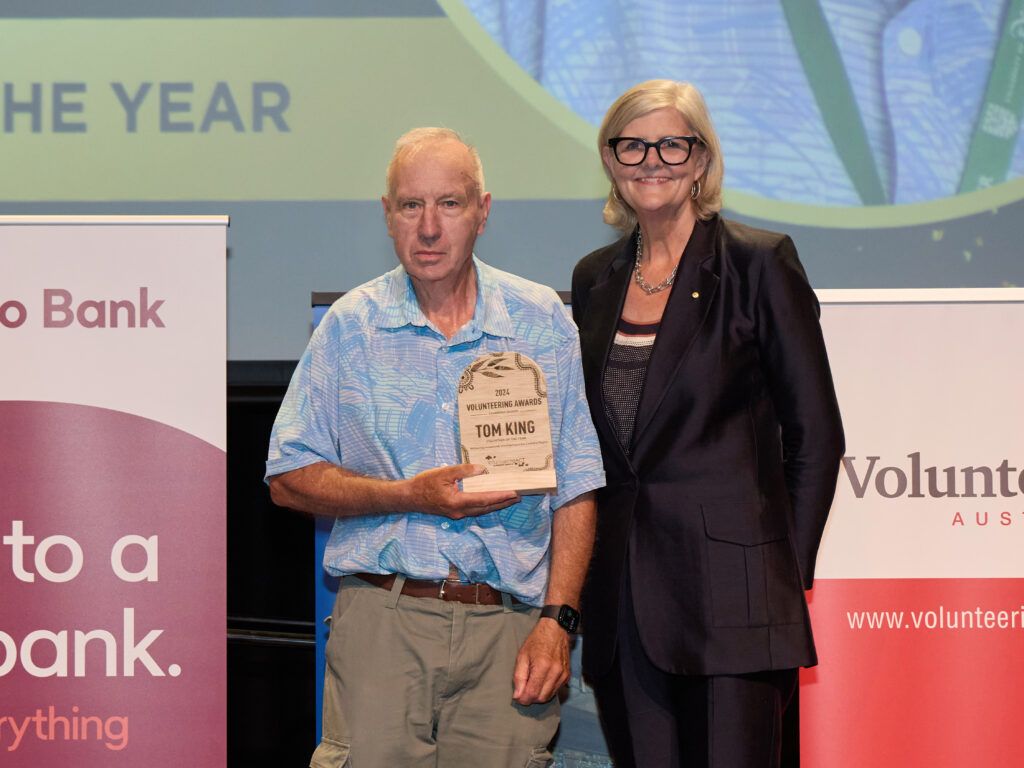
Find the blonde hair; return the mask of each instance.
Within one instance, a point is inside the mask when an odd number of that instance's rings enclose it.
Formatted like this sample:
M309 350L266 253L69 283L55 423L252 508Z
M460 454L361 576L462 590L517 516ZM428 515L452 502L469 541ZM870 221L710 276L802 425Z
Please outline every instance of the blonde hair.
M720 144L703 97L697 88L688 83L661 79L647 81L634 86L621 95L608 110L601 125L598 136L598 148L603 160L608 139L618 136L627 124L656 110L668 107L677 110L701 142L700 146L706 163L705 171L699 182L699 192L693 200L697 217L704 221L721 209L721 194L724 171ZM602 162L605 172L612 184L603 212L604 222L625 232L633 231L637 223L636 213L621 196L615 186L608 168Z
M439 127L421 127L412 129L398 138L386 171L386 188L388 197L393 199L397 180L397 173L400 163L414 156L429 145L446 142L456 142L464 146L469 151L474 167L473 177L478 197L485 193L483 166L476 148L467 142L455 130Z

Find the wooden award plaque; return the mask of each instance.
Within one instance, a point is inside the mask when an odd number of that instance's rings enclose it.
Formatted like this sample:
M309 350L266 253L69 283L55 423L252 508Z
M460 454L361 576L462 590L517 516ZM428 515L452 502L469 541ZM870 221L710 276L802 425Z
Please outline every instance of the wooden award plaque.
M523 354L509 351L482 355L464 370L458 384L458 406L462 461L487 467L486 474L463 479L463 491L515 490L522 494L554 493L557 484L554 466L546 383L543 373L535 362Z

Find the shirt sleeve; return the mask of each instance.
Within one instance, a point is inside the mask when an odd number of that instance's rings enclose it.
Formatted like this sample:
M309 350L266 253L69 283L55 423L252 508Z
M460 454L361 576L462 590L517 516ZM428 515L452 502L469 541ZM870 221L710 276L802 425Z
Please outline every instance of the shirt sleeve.
M329 314L314 333L293 375L272 429L265 478L324 461L341 465L342 459L338 437L338 396L340 385L340 346L337 341L337 320Z
M568 503L581 494L605 486L605 476L599 443L586 397L578 332L564 306L560 305L555 309L560 315L555 322L565 324L567 333L556 352L557 373L562 412L559 439L555 460L558 483L557 493L550 499L553 510Z

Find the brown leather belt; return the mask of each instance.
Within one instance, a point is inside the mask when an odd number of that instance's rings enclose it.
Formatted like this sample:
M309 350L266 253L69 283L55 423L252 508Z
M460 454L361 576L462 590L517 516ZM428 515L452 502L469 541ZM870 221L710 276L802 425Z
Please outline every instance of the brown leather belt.
M425 597L468 604L489 605L502 605L502 593L486 584L454 581L449 579L439 580L425 580L406 578L401 594L413 597ZM396 574L355 573L353 576L374 586L384 589L392 589L396 578ZM509 596L512 603L520 603L516 598Z

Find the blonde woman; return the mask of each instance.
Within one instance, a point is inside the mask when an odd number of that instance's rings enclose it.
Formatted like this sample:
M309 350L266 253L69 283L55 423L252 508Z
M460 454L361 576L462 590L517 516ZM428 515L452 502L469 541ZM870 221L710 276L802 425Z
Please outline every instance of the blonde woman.
M584 595L583 671L595 689L604 731L617 766L764 768L780 763L782 713L797 683L797 668L817 663L804 592L811 586L817 548L834 492L845 440L818 318L819 307L790 238L720 217L723 164L719 142L701 94L689 84L657 79L630 88L609 109L598 136L601 157L611 185L604 219L624 232L621 240L584 257L573 272L573 310L580 332L589 402L602 447L608 487L598 492L598 539Z

